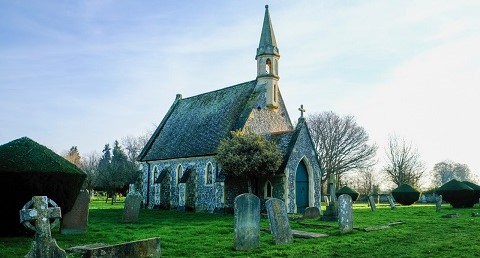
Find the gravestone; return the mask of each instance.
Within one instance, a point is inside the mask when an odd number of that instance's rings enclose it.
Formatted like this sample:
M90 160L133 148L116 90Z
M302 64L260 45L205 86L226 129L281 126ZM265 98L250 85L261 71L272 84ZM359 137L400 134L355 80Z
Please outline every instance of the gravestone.
M260 238L260 199L256 196L250 193L246 193L240 195L235 198L234 203L234 246L235 250L247 250L256 248L259 246Z
M89 244L90 245L77 246L66 249L66 251L74 257L91 258L97 258L101 257L106 258L115 258L119 257L123 258L152 257L161 257L161 253L160 238L156 237L151 238L128 242L119 244L109 245L101 243Z
M330 205L328 195L327 197L325 194L324 199L326 206L329 206Z
M292 231L290 226L287 212L285 204L282 200L274 198L267 200L265 204L270 224L271 232L274 244L287 244L293 242L293 238Z
M131 192L129 193L128 193L126 198L125 201L123 217L123 222L128 223L133 223L138 221L139 214L142 198L142 196L137 192Z
M396 208L394 200L392 196L390 195L387 196L391 209L395 209Z
M60 258L67 257L65 250L61 249L51 235L51 228L55 227L61 217L61 210L55 202L47 198L47 196L34 196L31 201L27 202L20 211L20 222L29 229L35 231L35 239L30 250L25 257L28 258L46 257L53 258ZM54 219L54 223L50 226L50 219ZM29 207L33 205L33 209ZM34 225L30 224L34 221ZM48 207L50 203L51 207Z
M438 213L441 209L442 204L443 200L442 195L440 195L436 197L436 210Z
M350 196L346 194L343 194L339 196L338 201L339 208L338 217L339 229L341 234L350 233L353 229L353 213L352 200L351 196Z
M330 200L329 204L326 208L325 212L321 218L321 220L326 221L337 221L338 219L338 207L337 203L335 199L335 192L336 194L335 187L335 181L334 177L335 177L333 173L331 173L328 178L328 182L330 194Z
M61 224L61 234L80 234L86 232L88 223L89 206L90 200L90 196L87 190L81 190L78 195L74 204L71 210L63 216Z
M376 206L375 202L374 197L373 195L370 195L368 199L369 204L371 208L371 211L376 211Z
M315 207L308 207L304 210L303 217L305 219L316 218L320 217L320 212L319 208Z

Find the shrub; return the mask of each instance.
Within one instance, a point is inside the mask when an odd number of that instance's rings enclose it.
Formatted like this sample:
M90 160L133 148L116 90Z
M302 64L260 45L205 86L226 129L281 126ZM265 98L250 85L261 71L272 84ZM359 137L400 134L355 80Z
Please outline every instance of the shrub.
M359 193L352 189L347 186L345 186L336 191L336 197L338 198L340 195L345 194L349 195L352 199L352 202L355 202L357 199L359 195Z
M411 186L407 184L402 184L391 192L392 195L396 202L397 202L403 205L410 205L418 201L420 194L420 192Z
M452 207L457 208L462 208L473 207L472 200L474 196L474 191L471 187L466 184L455 179L454 178L437 189L436 194L442 195L442 199L447 202L451 204Z
M474 191L473 197L471 201L471 206L468 207L473 207L474 204L479 202L480 194L480 186L474 183L467 181L463 181L463 183L472 188Z

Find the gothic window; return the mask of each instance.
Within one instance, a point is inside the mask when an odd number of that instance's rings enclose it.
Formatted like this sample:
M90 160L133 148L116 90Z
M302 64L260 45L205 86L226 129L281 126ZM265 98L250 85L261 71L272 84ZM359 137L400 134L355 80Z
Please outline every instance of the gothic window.
M270 59L267 59L266 62L266 74L271 74L272 72L272 63Z
M183 167L180 165L178 165L176 170L177 182L176 180L177 184L178 184L183 175Z
M206 166L205 177L205 184L208 185L212 185L213 183L213 167L211 163L212 162L208 162Z
M265 199L270 198L274 197L273 196L273 187L270 181L268 181L265 183L264 190L264 197Z

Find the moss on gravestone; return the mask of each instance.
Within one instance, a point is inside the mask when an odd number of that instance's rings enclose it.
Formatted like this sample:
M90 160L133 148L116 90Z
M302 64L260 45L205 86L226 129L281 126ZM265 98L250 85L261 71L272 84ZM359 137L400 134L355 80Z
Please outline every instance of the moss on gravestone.
M453 179L446 183L436 190L437 195L442 195L442 199L447 202L451 204L452 207L457 208L464 208L471 207L474 205L471 203L474 196L474 191L471 187L466 184L455 179Z
M354 203L357 199L359 195L360 194L356 191L352 189L347 186L343 186L343 187L336 191L336 197L338 198L340 195L345 194L349 195L352 199L352 200Z
M408 184L403 184L392 190L392 192L391 193L396 202L397 202L403 205L410 205L418 201L420 194L420 192Z
M21 235L30 234L19 222L19 210L34 196L46 196L54 201L61 209L62 215L70 211L85 179L86 175L83 171L68 161L45 146L41 145L27 137L22 137L0 146L0 181L3 185L0 188L0 195L3 201L3 215L7 217L0 222L0 235Z

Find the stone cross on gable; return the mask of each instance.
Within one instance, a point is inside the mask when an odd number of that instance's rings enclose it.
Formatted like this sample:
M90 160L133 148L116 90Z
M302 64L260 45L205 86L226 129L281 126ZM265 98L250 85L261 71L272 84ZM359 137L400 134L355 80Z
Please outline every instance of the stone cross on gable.
M34 196L20 211L20 222L22 223L28 228L35 231L35 239L29 252L25 257L66 257L66 252L57 245L55 240L51 236L50 219L55 219L57 223L61 216L61 209L53 201L48 199L47 196ZM57 207L48 207L49 203ZM32 205L33 203L33 208L28 208ZM34 226L30 223L34 221Z
M299 109L298 109L301 113L301 118L305 117L303 115L304 111L305 113L306 111L303 106L303 103Z

